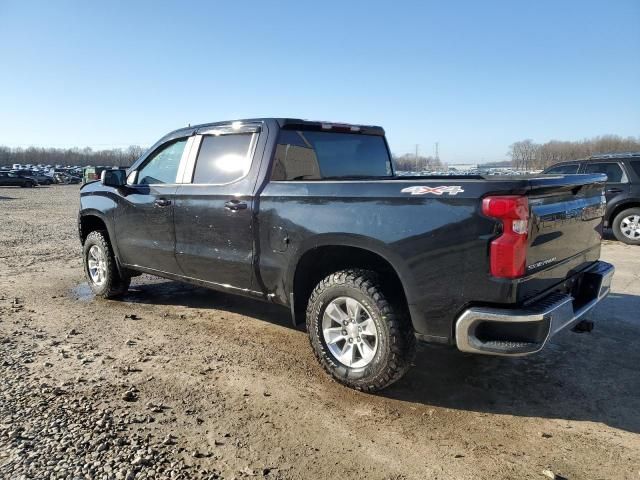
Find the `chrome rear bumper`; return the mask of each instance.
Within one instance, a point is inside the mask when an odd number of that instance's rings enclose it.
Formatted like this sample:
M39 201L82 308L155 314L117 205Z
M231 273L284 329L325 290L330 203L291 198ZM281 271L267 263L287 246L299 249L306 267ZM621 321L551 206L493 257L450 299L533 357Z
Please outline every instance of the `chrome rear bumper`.
M481 307L473 307L466 310L457 318L455 329L456 343L459 350L473 353L508 356L519 356L531 354L541 350L549 339L558 332L576 323L609 293L612 278L615 270L613 265L600 261L581 274L580 291L574 296L568 294L554 293L523 309L508 309Z

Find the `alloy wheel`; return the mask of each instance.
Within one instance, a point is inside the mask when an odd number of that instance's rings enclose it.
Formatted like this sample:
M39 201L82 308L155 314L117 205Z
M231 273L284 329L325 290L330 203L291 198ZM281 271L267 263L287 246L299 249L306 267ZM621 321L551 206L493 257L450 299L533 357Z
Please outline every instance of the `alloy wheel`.
M330 302L324 310L322 322L322 329L324 340L330 352L336 360L347 367L360 368L367 366L373 359L378 347L378 332L374 320L366 308L358 301L349 297L338 297Z

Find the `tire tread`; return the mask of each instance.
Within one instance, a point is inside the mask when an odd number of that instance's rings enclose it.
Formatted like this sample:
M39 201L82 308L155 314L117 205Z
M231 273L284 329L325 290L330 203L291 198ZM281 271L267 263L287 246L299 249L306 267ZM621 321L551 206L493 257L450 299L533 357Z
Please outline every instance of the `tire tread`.
M411 366L415 354L416 340L406 311L390 301L384 293L382 288L380 275L376 272L358 268L338 271L325 277L314 289L309 299L306 318L310 341L315 355L321 365L334 379L354 389L366 392L373 392L381 390L400 379ZM320 321L319 317L321 305L318 301L319 297L329 289L336 286L351 286L356 288L369 298L379 311L389 330L389 356L386 365L373 377L364 381L357 379L346 378L338 374L335 367L335 361L319 338L314 324Z
M630 207L632 208L627 208L619 212L615 217L613 221L612 226L613 233L617 240L629 245L640 245L640 240L635 241L625 236L622 232L620 226L622 221L625 217L633 214L640 215L640 208L636 207Z
M89 284L95 294L106 299L116 298L125 294L128 290L130 283L130 277L121 277L118 271L113 250L110 243L107 239L108 237L105 231L101 230L95 230L87 235L84 244L84 267L88 276L88 269L86 264L87 258L87 251L90 246L94 244L98 244L103 249L106 254L107 269L108 273L105 287L98 291L94 289L92 283L89 278Z

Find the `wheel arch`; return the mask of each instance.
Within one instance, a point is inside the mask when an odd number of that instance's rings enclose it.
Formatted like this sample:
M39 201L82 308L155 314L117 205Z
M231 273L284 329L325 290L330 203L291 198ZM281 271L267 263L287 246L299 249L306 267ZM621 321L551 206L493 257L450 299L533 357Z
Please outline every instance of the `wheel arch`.
M78 219L78 231L81 243L83 246L87 237L92 231L101 230L106 232L108 238L107 239L113 251L119 273L123 273L116 241L110 223L105 215L101 211L93 209L87 209L80 212Z
M627 209L634 208L640 208L640 198L635 198L631 199L626 199L619 202L612 206L609 216L608 222L608 226L611 228L615 219L618 214Z
M349 268L361 268L380 272L386 286L391 292L407 309L412 295L406 290L406 285L410 285L410 274L404 267L400 258L387 248L385 244L365 237L353 236L346 236L324 235L315 237L305 244L305 248L300 248L294 260L290 264L287 276L287 284L294 324L302 322L310 294L318 282L333 272Z

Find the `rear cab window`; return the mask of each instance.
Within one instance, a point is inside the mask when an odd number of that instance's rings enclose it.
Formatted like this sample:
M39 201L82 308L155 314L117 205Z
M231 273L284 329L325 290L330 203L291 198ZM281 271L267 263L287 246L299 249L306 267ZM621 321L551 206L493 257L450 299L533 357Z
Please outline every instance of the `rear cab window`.
M352 133L327 132L311 130L281 130L279 136L275 154L271 179L277 181L319 180L328 179L371 178L391 177L393 172L389 152L383 136Z

